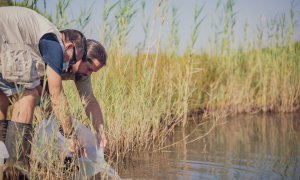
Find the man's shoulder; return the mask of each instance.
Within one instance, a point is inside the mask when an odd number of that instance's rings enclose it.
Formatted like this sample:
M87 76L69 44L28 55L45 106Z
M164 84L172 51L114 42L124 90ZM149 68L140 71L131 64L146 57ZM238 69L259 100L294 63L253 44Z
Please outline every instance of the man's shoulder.
M80 94L85 95L92 95L93 93L92 89L91 76L77 76L79 77L75 78L75 83L78 90Z
M51 33L47 33L40 39L39 44L39 48L43 61L55 71L56 73L61 74L62 72L62 68L64 59L63 54L63 50L58 41L56 37Z
M62 80L75 80L75 75L71 73L64 72L61 74Z

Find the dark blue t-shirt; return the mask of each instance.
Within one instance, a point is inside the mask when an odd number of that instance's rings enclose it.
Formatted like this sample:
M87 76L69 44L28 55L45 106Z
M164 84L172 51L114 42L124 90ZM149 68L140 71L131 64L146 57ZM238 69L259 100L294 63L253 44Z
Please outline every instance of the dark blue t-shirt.
M55 35L48 33L50 34L46 34L40 39L39 44L39 49L42 56L42 58L46 64L47 65L51 67L54 71L60 75L61 75L63 66L64 59L63 55L63 51L61 46L58 41Z

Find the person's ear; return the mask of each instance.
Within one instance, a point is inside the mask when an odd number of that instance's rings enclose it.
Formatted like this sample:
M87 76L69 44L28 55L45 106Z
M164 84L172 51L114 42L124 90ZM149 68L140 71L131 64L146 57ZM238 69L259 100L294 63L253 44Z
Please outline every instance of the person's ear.
M73 43L65 43L65 48L66 50L73 49L74 45Z

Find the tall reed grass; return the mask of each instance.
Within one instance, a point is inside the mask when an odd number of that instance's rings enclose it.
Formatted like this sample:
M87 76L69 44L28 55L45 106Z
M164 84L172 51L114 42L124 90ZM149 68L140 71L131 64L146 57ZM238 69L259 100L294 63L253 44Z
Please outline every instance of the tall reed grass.
M236 1L230 0L223 4L219 4L217 8L224 9L222 16L223 33L214 40L216 51L198 54L194 47L201 29L201 24L204 19L201 13L205 5L196 6L194 14L194 27L191 34L190 44L183 55L174 54L173 51L166 51L160 48L161 35L159 30L155 39L151 36L158 23L160 28L164 29L168 8L168 1L158 1L153 18L144 21L145 31L145 37L149 37L156 43L142 42L144 51L140 51L136 54L117 53L114 51L119 51L118 46L113 46L109 50L109 62L106 68L93 76L93 84L100 84L94 90L102 105L105 115L107 131L110 136L111 143L109 147L111 153L119 152L123 155L132 150L161 146L174 124L186 124L188 113L199 108L211 112L235 113L250 112L266 112L270 111L289 112L297 110L299 105L299 51L299 44L293 42L293 36L295 25L293 2L291 6L290 17L272 20L272 24L275 28L268 27L264 31L273 33L267 37L258 28L257 39L250 39L237 50L233 48L234 40L234 27L236 20L234 8ZM176 10L173 9L173 23L170 33L170 49L176 47L175 39L177 30ZM107 12L106 17L120 17L113 14L121 11L114 11L115 4L111 4L110 8L112 15ZM130 25L134 19L130 16L125 23ZM127 9L135 9L128 0ZM115 32L130 32L130 28ZM266 38L269 44L262 45ZM133 10L129 14L136 14ZM144 1L140 5L145 6Z
M267 28L267 32L273 32L272 36L268 36L268 44L263 46L264 34L258 31L257 39L250 40L237 50L233 48L235 17L234 6L236 1L231 0L217 7L225 9L222 22L223 32L214 42L217 51L199 54L194 48L204 17L201 13L205 5L196 6L194 13L194 29L192 30L190 44L182 56L162 49L160 45L161 37L160 28L157 36L153 38L153 28L159 27L164 29L168 1L158 1L153 18L144 21L145 31L145 37L150 37L154 43L144 42L142 48L146 51L140 51L136 54L125 54L118 44L113 45L114 39L110 39L109 58L108 66L93 76L94 91L101 103L105 115L107 131L110 139L108 155L122 159L125 155L132 151L163 146L165 139L175 125L186 123L189 112L201 109L212 113L221 112L226 114L248 112L266 112L270 111L289 112L297 110L299 105L299 78L298 74L299 68L299 45L292 41L295 23L293 16L294 9L291 7L291 17L284 19L291 24L287 26L280 24L284 20L276 19L272 22L277 32ZM123 4L129 7L125 9L132 9L132 13L128 13L126 23L125 29L115 30L117 37L131 31L130 26L133 22L135 12L132 1ZM114 4L110 6L106 3L106 7L111 10L106 12L106 18L119 17L115 22L117 25L120 19L119 10L114 11L119 5ZM176 15L173 14L173 25L170 35L170 49L177 45L174 40L177 35ZM144 1L140 5L145 6ZM173 13L177 12L173 8ZM111 27L121 27L112 25ZM114 23L112 19L110 23Z
M294 43L293 38L296 24L295 19L294 1L292 1L290 15L274 18L268 25L266 30L262 25L257 25L257 39L249 39L247 35L248 29L247 22L245 26L245 40L239 49L233 48L236 17L234 9L236 1L232 0L217 3L216 9L221 11L220 22L214 22L221 27L222 33L216 33L211 42L213 50L201 52L194 47L202 28L201 23L205 20L203 11L205 4L195 6L193 25L189 44L182 55L176 53L178 49L180 40L177 29L181 28L177 15L177 8L173 6L171 18L172 20L168 46L165 50L161 45L162 33L166 25L165 21L169 18L168 14L170 5L167 0L158 0L152 16L146 17L147 2L129 0L112 2L104 0L100 40L106 48L109 56L107 66L92 76L93 88L94 93L101 105L105 121L105 128L109 141L106 151L108 161L118 162L135 151L147 149L158 149L164 146L166 139L172 132L176 125L186 125L189 113L197 111L204 111L210 113L220 112L226 114L247 113L276 111L281 112L291 112L299 109L300 89L300 64L299 43ZM64 82L65 89L73 115L91 128L91 123L84 114L83 106L79 102L75 86L70 82ZM142 11L144 39L137 47L136 53L127 53L126 48L139 9ZM56 17L56 23L64 27L65 11L69 4L62 3ZM41 114L37 112L37 116L43 118ZM71 1L62 1L61 2L70 3Z

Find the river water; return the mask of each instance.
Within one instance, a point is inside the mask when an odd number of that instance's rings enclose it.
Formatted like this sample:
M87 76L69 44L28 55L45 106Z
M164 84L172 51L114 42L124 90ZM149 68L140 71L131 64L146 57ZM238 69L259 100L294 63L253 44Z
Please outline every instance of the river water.
M160 153L150 152L141 153L130 161L124 164L124 168L119 172L121 177L127 179L232 179L283 179L300 180L300 114L281 114L240 115L217 121L209 120L199 125L199 121L195 120L190 120L186 128L178 127L176 128L172 137L168 140L168 144L175 144L160 151Z

